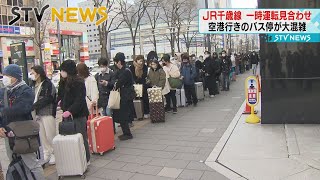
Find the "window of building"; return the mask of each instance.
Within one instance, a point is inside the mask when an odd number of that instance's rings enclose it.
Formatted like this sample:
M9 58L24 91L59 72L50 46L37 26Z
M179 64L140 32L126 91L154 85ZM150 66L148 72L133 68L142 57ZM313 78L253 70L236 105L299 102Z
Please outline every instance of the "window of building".
M98 39L93 40L96 42L97 40Z
M95 52L98 52L98 50L95 50Z
M92 42L92 40L89 41Z
M6 15L2 15L2 24L7 25L8 23L8 17Z

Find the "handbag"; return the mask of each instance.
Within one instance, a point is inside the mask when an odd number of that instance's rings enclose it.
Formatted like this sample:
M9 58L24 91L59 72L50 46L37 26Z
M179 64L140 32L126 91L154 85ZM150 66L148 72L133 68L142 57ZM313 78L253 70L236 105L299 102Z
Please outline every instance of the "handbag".
M11 147L13 153L21 154L25 154L37 152L40 146L39 140L39 136L40 126L36 121L32 120L28 120L26 121L22 121L12 122L8 124L8 126L14 134L13 141L14 142ZM4 95L4 105L5 107L9 107L8 98L8 92L9 91L5 90Z
M134 86L135 93L137 98L142 98L143 94L143 85L141 84L136 84L132 85Z
M67 117L69 118L63 118L63 119L59 124L59 134L62 135L72 135L77 134L76 129L76 127L75 122L74 122L72 117Z
M168 80L171 88L177 89L181 89L183 85L183 83L181 79L179 78L177 78L169 77Z
M120 109L120 93L119 89L117 90L115 90L115 88L111 91L110 92L108 103L108 108L113 109ZM116 88L116 85L115 86Z

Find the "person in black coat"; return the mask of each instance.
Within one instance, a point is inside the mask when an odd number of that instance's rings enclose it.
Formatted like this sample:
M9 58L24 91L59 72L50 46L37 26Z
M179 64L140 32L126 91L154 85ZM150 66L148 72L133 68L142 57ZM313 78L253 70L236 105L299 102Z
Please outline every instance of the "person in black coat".
M210 55L209 57L205 59L204 64L205 80L206 78L206 85L209 90L209 94L212 99L217 93L216 90L216 80L217 66L215 60ZM209 53L208 51L207 53Z
M58 101L62 110L63 110L63 115L62 115L64 119L72 117L75 124L77 133L81 133L82 134L86 151L86 156L88 163L90 159L90 154L88 142L87 131L87 119L89 112L86 101L86 89L84 80L77 76L77 71L75 62L71 60L67 60L62 63L60 67L61 71L61 76L62 78L59 83L58 97Z
M142 84L143 86L143 92L142 97L144 114L144 118L148 118L149 116L150 111L149 106L149 100L147 91L148 87L147 82L146 84L148 72L148 67L145 63L144 57L142 55L138 55L133 63L132 67L131 65L130 68L131 73L132 71L133 79L135 84Z
M229 91L230 81L230 74L232 66L232 63L230 58L226 55L226 51L224 51L226 50L222 51L221 62L222 81L222 85L223 89L221 90L225 91Z
M120 89L120 96L121 94L120 103L120 109L114 110L113 111L113 118L115 122L120 123L121 128L124 134L119 136L119 139L123 141L124 140L132 139L133 137L129 127L129 123L132 122L132 117L133 111L132 113L133 100L135 97L135 93L133 85L133 77L131 71L125 67L125 55L122 53L117 53L114 59L115 65L120 69L116 72L115 77L116 80L115 87L116 90Z

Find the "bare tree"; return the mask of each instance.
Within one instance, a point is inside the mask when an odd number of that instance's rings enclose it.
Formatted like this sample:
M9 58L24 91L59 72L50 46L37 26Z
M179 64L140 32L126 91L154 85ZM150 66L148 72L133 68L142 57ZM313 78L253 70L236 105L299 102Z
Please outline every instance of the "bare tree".
M151 29L152 35L152 39L149 40L154 44L154 49L157 53L157 43L156 39L155 30L157 26L157 23L160 17L160 10L161 0L153 0L152 2L151 0L150 6L146 9L146 13L148 17L152 30Z
M94 7L100 8L98 7L106 6L107 9L108 19L104 22L98 26L100 46L101 46L101 57L106 57L104 58L110 59L108 50L107 49L108 40L108 36L112 31L116 30L121 26L124 21L122 21L120 17L121 13L120 9L115 6L116 0L93 0L94 4ZM97 15L97 19L101 18L100 17L98 13Z
M46 36L45 38L45 33L50 24L51 20L50 17L50 13L45 13L42 18L42 21L40 22L37 21L34 15L32 23L32 27L34 27L34 29L32 28L30 28L31 34L33 38L32 39L33 43L37 46L34 47L36 48L35 53L35 57L39 59L40 60L40 64L41 66L43 65L43 61L42 46L44 43ZM39 9L40 9L47 4L46 1L47 0L34 0L31 2L33 6L38 8Z
M211 41L210 41L214 48L214 51L217 51L218 46L220 43L219 39L217 37L219 36L216 34L212 34L211 37Z
M170 32L170 35L166 35L167 38L170 43L171 49L171 51L172 57L175 53L175 45L177 36L176 35L177 31L179 31L179 29L177 29L179 22L179 15L180 10L185 2L181 0L163 0L161 6L161 7L163 10L164 16L160 18L166 23L169 28Z
M190 27L192 26L192 22L197 18L197 2L194 0L189 0L189 1L185 3L183 8L182 9L182 13L179 19L179 29L178 38L179 38L181 32L187 49L188 54L189 52L190 46L194 38L197 36L198 32L199 31L190 31ZM182 28L184 29L181 29Z
M123 20L126 24L130 31L132 40L133 48L133 58L137 57L136 56L136 42L137 32L138 32L141 20L143 17L145 13L148 6L150 5L151 1L149 0L138 0L134 1L134 4L129 3L128 0L118 0L120 7L120 9Z

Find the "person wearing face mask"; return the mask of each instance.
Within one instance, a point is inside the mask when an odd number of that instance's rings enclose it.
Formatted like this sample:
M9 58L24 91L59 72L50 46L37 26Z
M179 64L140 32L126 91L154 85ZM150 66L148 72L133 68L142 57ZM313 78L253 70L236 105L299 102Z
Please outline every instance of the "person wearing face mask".
M90 75L89 69L86 65L85 63L79 63L77 66L78 77L79 76L85 80L86 92L86 96L87 106L90 111L90 113L95 113L94 108L96 108L99 97L99 92L97 84L97 82L94 76Z
M166 82L166 74L165 72L160 65L158 60L156 59L152 60L151 59L150 64L151 68L148 74L147 79L147 83L149 87L153 87L155 86L158 87L162 87L160 88L164 89ZM168 92L167 93L163 92L163 95L167 94Z
M22 79L22 72L20 66L13 64L11 64L4 68L3 75L3 83L5 87L0 90L0 138L5 138L5 144L7 155L10 161L12 161L12 156L13 154L12 149L10 146L14 140L14 135L8 126L12 122L23 121L27 121L32 120L32 114L31 114L35 96L32 90ZM27 154L18 154L22 159L25 164L30 170L33 174L36 180L45 180L43 169L40 162L37 158L35 153L29 153ZM7 100L4 100L5 94L7 94ZM9 103L6 106L4 103L5 101Z
M32 107L33 111L33 119L39 122L40 128L40 138L41 144L43 148L44 159L44 163L55 164L55 158L53 152L53 147L52 145L53 139L56 135L56 124L55 120L57 104L56 101L56 89L50 79L48 79L42 66L35 66L31 68L31 73L30 78L33 82L33 86L35 94L35 98L34 103Z
M204 62L204 69L205 75L206 87L208 88L210 97L213 98L217 93L215 89L216 89L216 82L217 66L214 58L210 56L210 53L208 52L206 52L206 57L207 57Z
M150 114L149 105L149 100L147 90L148 87L146 81L147 80L148 68L145 64L144 56L142 55L138 55L130 68L131 71L133 75L134 83L137 84L142 84L143 86L143 92L142 99L143 103L144 117L145 119L149 118L149 112Z
M99 94L98 103L98 108L102 109L102 114L105 116L112 116L112 110L107 107L110 93L114 86L114 72L110 69L108 65L109 65L108 60L105 58L101 58L98 60L99 70L99 74L98 72L95 76L96 83L97 82Z
M202 61L199 59L198 58L195 62L196 72L197 72L197 76L195 80L197 81L195 82L203 82L203 66L204 68ZM194 56L196 55L192 56L192 58L197 58Z
M196 106L198 102L198 99L196 95L195 86L195 79L197 75L196 69L195 66L190 63L189 55L187 53L183 53L181 57L182 57L182 65L180 71L183 81L187 103L188 105L192 105Z
M221 63L222 80L222 90L225 91L229 91L230 81L230 75L232 64L231 59L227 57L225 49L223 52L222 50Z
M61 73L61 79L59 83L58 96L58 101L63 112L62 117L64 119L68 118L72 118L75 124L76 133L81 133L83 137L83 140L86 152L86 158L89 163L90 159L90 154L87 133L87 118L89 114L86 99L86 89L84 80L79 77L77 73L76 63L72 60L67 60L62 63L60 67Z

